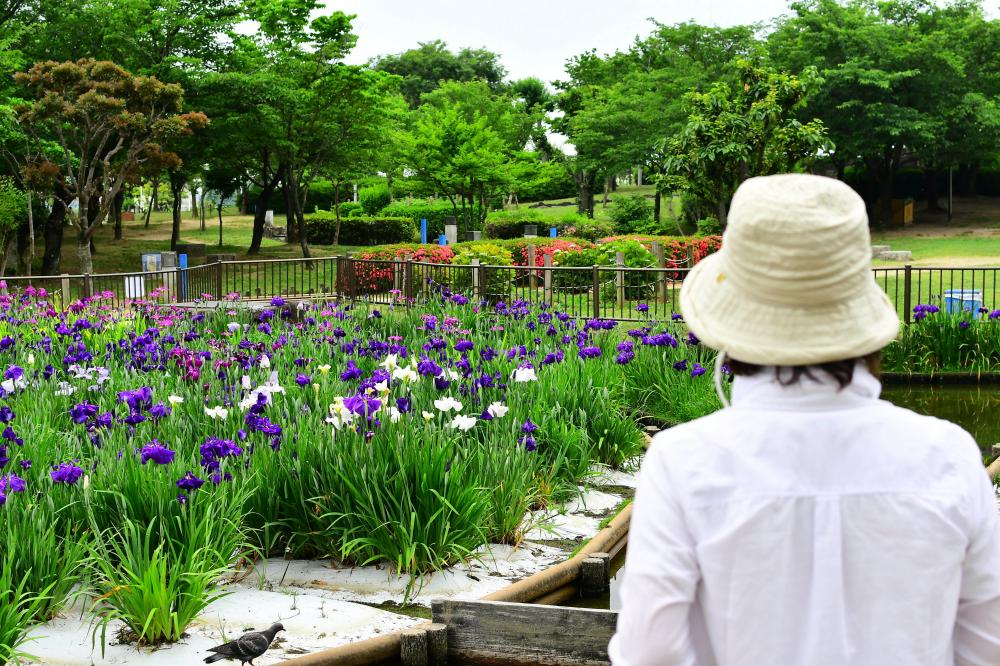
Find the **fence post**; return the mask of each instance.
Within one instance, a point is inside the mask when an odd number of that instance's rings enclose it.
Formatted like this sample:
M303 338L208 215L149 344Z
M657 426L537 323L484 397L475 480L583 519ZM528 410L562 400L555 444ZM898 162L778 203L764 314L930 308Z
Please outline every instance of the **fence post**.
M592 269L593 273L592 290L593 318L598 320L600 317L600 284L599 267L595 264Z
M652 248L658 270L656 274L656 291L655 289L656 298L665 303L667 299L666 296L666 277L663 270L666 266L665 255L663 245L658 241L653 241Z
M224 296L223 289L223 264L221 260L217 260L214 268L215 278L216 299L223 300Z
M545 254L543 257L544 274L543 272L543 301L551 305L553 300L552 281L552 254Z
M474 258L470 260L473 297L478 299L482 297L482 294L480 281L481 277L480 270L480 260L478 259Z
M61 279L61 289L63 296L63 303L64 305L70 302L71 298L71 293L70 280L67 273L63 273Z
M405 257L404 276L404 295L406 299L410 300L414 299L413 286L414 277L413 272L412 253L407 252L404 256Z
M624 309L625 297L625 273L623 268L624 266L624 252L617 252L616 254L615 263L618 268L616 272L616 280L617 304L620 310Z
M89 273L85 273L83 283L83 298L90 298L93 294L93 285L91 276Z
M529 268L529 285L532 291L537 290L536 259L535 244L528 244L526 249L527 253L527 264Z
M693 246L688 245L686 249L687 257L687 268L693 268L695 264L695 251Z
M907 263L904 267L904 322L907 324L911 323L911 308L912 266Z

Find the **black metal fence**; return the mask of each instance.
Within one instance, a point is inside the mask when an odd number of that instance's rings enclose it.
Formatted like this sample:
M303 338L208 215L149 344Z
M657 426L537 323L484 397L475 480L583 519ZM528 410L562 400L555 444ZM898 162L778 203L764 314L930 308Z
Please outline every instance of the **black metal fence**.
M389 304L411 304L456 294L477 300L513 302L519 299L544 303L575 316L629 320L664 319L679 311L678 291L690 268L678 264L636 268L621 265L576 267L552 265L548 256L542 266L511 266L442 264L405 260L371 260L337 256L307 259L224 261L194 267L130 273L20 277L3 278L8 289L42 288L62 307L77 299L96 297L116 306L152 300L181 303L230 299L238 296L241 300L269 299L277 295L288 297L326 297ZM873 268L873 277L894 303L903 321L910 322L915 305L930 304L947 311L1000 309L997 290L1000 267L959 268L907 267Z

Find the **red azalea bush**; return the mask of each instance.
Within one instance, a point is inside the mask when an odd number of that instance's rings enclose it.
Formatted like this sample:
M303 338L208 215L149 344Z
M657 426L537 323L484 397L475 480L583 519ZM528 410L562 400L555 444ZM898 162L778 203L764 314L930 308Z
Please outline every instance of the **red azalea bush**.
M658 240L664 249L664 255L667 263L679 264L687 261L689 247L693 249L695 263L720 249L722 236L700 236L686 237L641 235L633 234L606 237L597 241L598 245L624 240L632 240L640 242L645 248L651 251L653 242Z
M440 264L451 264L455 254L450 246L411 244L397 244L384 246L358 254L356 258L364 261L354 263L354 272L345 285L355 293L383 293L392 289L394 285L393 265L389 264L375 263L365 263L365 261L387 261L404 259L408 253L413 261Z

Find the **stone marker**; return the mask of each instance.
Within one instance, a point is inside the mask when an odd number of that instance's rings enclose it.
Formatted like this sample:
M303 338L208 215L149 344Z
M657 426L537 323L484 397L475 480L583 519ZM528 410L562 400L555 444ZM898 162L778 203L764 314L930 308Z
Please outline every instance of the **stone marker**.
M457 221L455 217L450 216L445 218L445 235L446 243L450 245L457 243Z
M878 255L878 259L889 261L912 261L912 251L885 251Z
M882 253L887 252L891 250L891 246L887 245L872 245L872 258L878 258Z

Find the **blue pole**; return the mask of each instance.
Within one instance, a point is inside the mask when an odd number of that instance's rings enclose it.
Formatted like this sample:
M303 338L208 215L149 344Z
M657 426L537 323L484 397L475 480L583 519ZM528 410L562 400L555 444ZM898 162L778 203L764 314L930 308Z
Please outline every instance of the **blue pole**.
M550 227L549 232L550 237L552 238L556 238L557 236L557 228L555 227Z
M445 234L440 234L439 237L439 244L443 246L448 244L447 243L447 238Z
M427 222L426 218L422 218L420 222L421 243L425 245L428 241L428 233Z
M181 283L180 288L181 296L181 300L184 301L188 300L187 293L187 279L186 270L188 267L188 257L186 253L182 253L178 255L178 262L180 270Z

